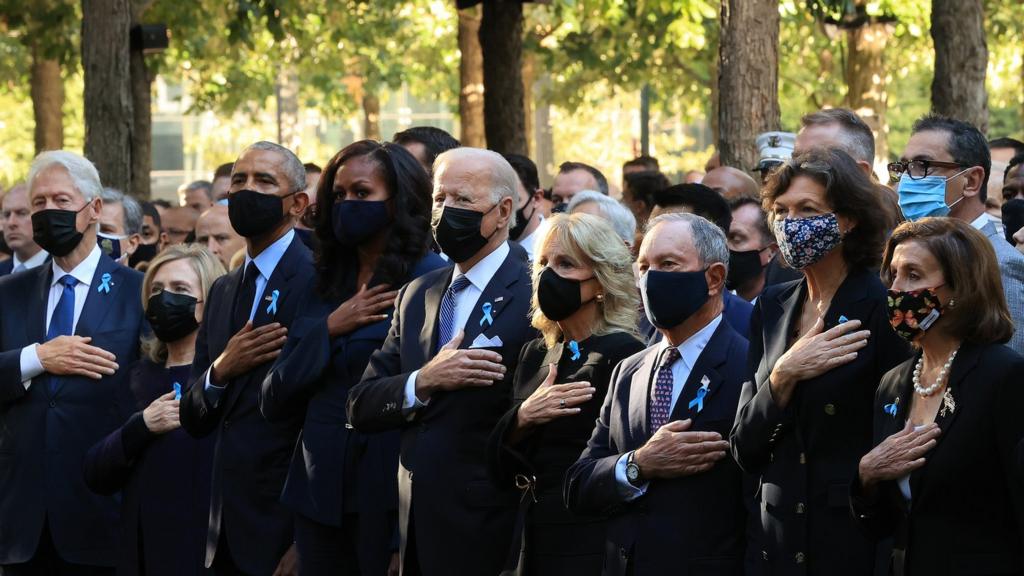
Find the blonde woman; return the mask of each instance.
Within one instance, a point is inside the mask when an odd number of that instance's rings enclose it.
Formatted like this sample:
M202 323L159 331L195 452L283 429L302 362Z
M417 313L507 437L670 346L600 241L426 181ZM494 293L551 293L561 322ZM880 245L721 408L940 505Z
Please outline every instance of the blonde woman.
M179 398L187 384L195 349L195 342L206 296L214 281L226 272L219 260L199 244L170 245L150 262L143 282L142 301L153 335L142 340L144 357L130 368L129 383L138 410L126 423L93 447L85 458L85 478L90 489L101 494L122 493L122 544L118 560L118 575L196 575L205 573L203 567L211 472L212 438L198 441L179 428Z
M645 348L636 335L638 298L631 266L631 252L607 222L589 214L579 213L552 217L538 247L533 273L532 323L543 335L522 347L514 384L515 407L500 421L492 437L489 463L493 475L505 485L514 484L524 492L507 570L523 574L599 574L604 561L605 519L576 515L566 510L561 495L563 476L585 448L607 390L612 371L619 361Z

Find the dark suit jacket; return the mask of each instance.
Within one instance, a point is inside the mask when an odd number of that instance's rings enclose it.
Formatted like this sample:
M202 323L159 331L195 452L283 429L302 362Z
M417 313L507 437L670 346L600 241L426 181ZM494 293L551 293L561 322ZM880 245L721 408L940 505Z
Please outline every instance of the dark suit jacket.
M12 257L0 262L0 277L8 275L12 273L13 269L14 261L13 257Z
M963 343L952 366L947 384L956 409L935 416L942 432L935 447L925 456L927 464L910 475L911 501L908 506L895 480L881 484L873 499L866 499L857 483L851 501L855 518L869 533L880 539L894 537L896 549L905 550L904 574L957 574L1018 575L1024 572L1024 498L1017 460L1017 447L1024 436L1024 420L1020 416L1020 407L1024 405L1024 358L1003 345ZM885 374L874 401L874 444L879 444L904 426L915 396L911 376L919 354ZM896 403L897 415L886 413L884 406Z
M123 539L118 561L118 575L183 576L204 574L204 547L209 508L209 490L213 437L196 440L180 429L160 435L152 433L145 424L142 411L157 398L173 390L173 381L186 385L191 366L180 366L167 369L143 358L130 370L130 383L138 410L124 424L94 446L85 457L85 479L90 488L100 495L121 492Z
M387 528L387 516L397 511L397 470L399 446L398 431L364 435L354 430L347 420L346 405L350 389L359 382L372 354L381 347L386 338L390 321L385 320L364 326L346 335L330 338L326 319L343 301L324 301L314 292L308 297L315 302L308 315L294 323L286 346L263 381L260 410L269 421L276 421L305 414L303 431L294 451L282 500L288 508L321 524L341 527L345 515L360 515L360 525L356 530L362 543L373 544L373 534ZM410 270L410 280L447 265L435 253L429 253ZM360 549L360 563L366 572L385 572L387 565L373 570L363 562L380 555L378 550ZM389 550L392 534L385 534L384 553Z
M211 504L206 561L208 566L212 563L222 530L226 535L234 564L248 573L270 574L292 542L292 516L279 501L302 420L301 416L270 423L259 412L260 387L271 364L267 363L229 382L217 403L213 405L203 387L210 365L222 352L230 339L243 325L233 323L233 307L242 281L243 271L241 267L217 280L211 287L197 341L190 388L181 403L181 422L186 431L198 438L216 434L211 490ZM254 320L256 327L277 321L287 328L302 311L315 278L311 253L296 235L267 283ZM266 311L268 295L275 289L280 291L277 312L272 319Z
M46 312L53 266L42 266L0 279L0 302L4 303L0 321L0 416L0 565L28 562L33 556L46 520L58 554L69 563L114 566L119 538L119 504L114 497L93 495L82 478L82 459L90 447L124 422L135 406L126 380L127 368L137 359L140 333L144 322L140 299L142 275L101 256L74 333L92 338L91 344L113 353L120 368L114 375L95 380L84 377L61 377L52 395L49 390L50 375L44 374L34 379L27 391L21 381L20 354L23 346L44 341L47 329ZM103 274L110 273L109 293L98 291Z
M754 378L746 386L731 437L733 455L746 472L760 477L761 543L762 569L769 574L799 574L860 575L871 572L875 546L855 525L848 512L849 485L855 476L860 457L871 449L871 422L875 388L884 373L909 356L908 344L895 334L889 323L885 290L874 271L851 271L834 296L824 319L826 331L836 325L840 316L861 320L872 336L854 361L799 384L784 411L774 402L768 379L776 362L790 346L790 338L800 314L806 291L806 282L800 281L769 287L758 300L752 320L748 369Z
M623 454L641 447L654 435L647 422L652 384L657 373L658 347L651 347L622 361L616 368L596 426L585 451L565 477L565 501L573 511L610 514L604 571L605 576L631 574L637 575L726 576L743 574L744 531L747 510L740 469L731 458L722 459L709 472L675 479L650 481L645 494L630 502L623 502L615 476L616 463ZM693 419L692 431L715 431L726 437L733 422L746 372L739 359L747 354L747 343L724 319L699 357L673 409L670 420ZM695 397L704 375L711 381L701 412L688 406Z
M528 269L519 252L511 251L472 308L460 348L468 348L481 332L488 338L499 336L504 346L497 349L507 370L505 378L491 385L437 393L408 419L402 412L405 385L409 375L435 356L439 307L455 268L449 267L431 272L409 283L399 294L390 331L382 349L374 353L361 382L349 393L349 420L357 430L368 432L401 429L401 448L399 472L399 517L403 566L412 529L420 568L426 576L442 574L498 574L508 551L517 493L497 487L488 476L485 463L486 442L495 425L511 405L511 386L516 370L516 362L521 345L537 336L528 319L532 290ZM493 325L482 326L482 302L492 302Z

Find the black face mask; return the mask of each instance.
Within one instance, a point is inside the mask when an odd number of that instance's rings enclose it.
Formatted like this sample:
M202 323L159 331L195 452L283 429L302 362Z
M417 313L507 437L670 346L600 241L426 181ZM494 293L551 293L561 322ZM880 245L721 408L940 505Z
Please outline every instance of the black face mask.
M708 299L708 287L704 270L689 272L676 272L649 270L641 278L641 294L646 314L651 324L658 328L669 329L680 325L701 308Z
M557 322L570 317L583 306L581 290L581 285L588 280L575 280L562 277L550 268L546 268L539 277L537 291L538 304L543 314L549 319Z
M134 252L129 258L129 267L135 268L140 262L147 262L153 259L157 255L158 245L156 244L139 244Z
M79 245L84 234L77 229L77 215L92 203L88 203L78 210L47 209L33 213L31 217L33 228L33 238L34 242L53 256L62 257L67 255Z
M435 239L443 252L454 262L461 263L469 259L482 249L496 232L497 228L487 237L482 236L480 231L483 217L497 207L497 203L485 212L447 206L443 208L440 218L434 229Z
M730 250L729 269L726 282L726 287L730 290L734 290L742 286L760 274L764 268L761 263L760 255L763 250L736 251Z
M551 209L551 214L561 213L565 213L568 208L568 203L562 202L554 205Z
M295 194L295 192L282 196L260 193L253 190L246 189L230 194L228 206L230 223L237 233L246 238L260 237L271 232L284 220L283 199Z
M175 342L187 336L197 329L199 325L195 318L195 310L198 300L194 297L188 295L175 293L164 290L151 296L147 304L146 317L156 336L161 342Z
M535 202L531 199L530 204L534 204L534 207L529 216L525 216L525 206L516 211L516 223L509 231L509 237L513 240L518 240L522 235L529 222L532 218L536 211Z

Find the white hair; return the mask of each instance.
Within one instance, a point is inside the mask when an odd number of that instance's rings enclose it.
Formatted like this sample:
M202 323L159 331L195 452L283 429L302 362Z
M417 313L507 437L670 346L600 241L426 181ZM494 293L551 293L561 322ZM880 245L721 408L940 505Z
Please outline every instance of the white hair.
M583 190L573 195L566 210L570 215L580 206L587 203L596 203L602 215L612 227L618 236L624 240L628 246L633 247L637 225L634 214L618 201L597 191L589 190Z
M465 161L476 161L486 165L485 172L489 179L489 189L493 202L497 204L507 197L511 199L513 209L510 215L508 223L509 229L516 224L516 217L515 213L518 208L518 191L519 179L517 173L503 156L495 152L483 149L467 147L459 147L444 152L436 157L433 167L433 173L435 177L435 186L437 176L441 173L444 166Z
M724 231L718 226L705 218L695 214L682 212L673 212L660 215L648 221L645 234L650 235L656 227L664 223L681 222L689 224L694 246L702 262L706 266L716 263L722 263L728 270L729 260L729 252Z
M283 156L285 160L284 167L284 172L290 187L289 192L294 192L303 191L306 187L306 174L304 166L299 158L290 149L275 143L267 141L259 141L245 148L242 154L249 150L254 150L269 151L277 153ZM211 185L211 200L212 198L212 183ZM195 185L194 181L190 186Z
M27 181L30 193L35 181L38 176L54 166L62 167L70 178L75 188L88 203L101 195L103 188L97 169L92 162L80 155L64 150L53 150L41 153L32 161Z

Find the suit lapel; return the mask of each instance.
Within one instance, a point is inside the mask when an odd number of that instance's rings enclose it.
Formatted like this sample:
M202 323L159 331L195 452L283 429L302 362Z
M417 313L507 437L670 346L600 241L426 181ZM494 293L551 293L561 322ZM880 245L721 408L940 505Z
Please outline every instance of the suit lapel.
M32 294L27 303L27 311L26 334L28 342L43 342L48 328L46 314L52 275L52 266L44 265L37 268L37 274L36 285Z
M806 280L792 286L788 291L779 292L777 303L781 311L780 322L776 324L765 322L763 340L766 344L766 368L770 371L785 352L794 327L794 323L797 317L797 311L801 308L801 304L806 287ZM777 329L782 326L782 330Z
M882 427L882 435L880 441L898 432L905 426L914 396L913 384L911 377L916 356L912 363L898 368L897 388L894 395L891 395L881 409L884 410L891 404L895 405L896 412L894 416L885 411L884 423Z
M105 255L101 255L80 316L75 331L75 335L94 335L100 332L103 322L109 311L121 298L121 289L124 283L120 272L112 260ZM101 291L104 285L102 279L105 274L110 274L110 280L106 285L109 289L109 293L105 290ZM128 296L138 298L138 294L132 294Z
M256 311L253 317L255 327L261 326L274 322L284 306L289 306L293 304L289 298L289 289L292 277L296 274L303 259L301 251L306 249L300 238L296 235L269 278L257 303ZM277 292L276 303L274 293Z
M515 251L510 250L508 254L477 300L474 304L465 327L465 335L460 348L469 348L479 334L500 335L501 331L497 327L501 324L503 319L502 310L512 301L514 294L509 288L518 281L518 268L524 265ZM493 322L489 323L485 320L484 308L486 304L490 304L490 316Z
M633 445L638 446L642 445L650 436L648 406L649 393L659 355L663 347L655 345L649 348L638 368L631 378L629 395L628 418Z
M671 414L670 420L681 420L690 418L696 421L704 411L698 413L697 406L689 407L690 402L696 398L699 388L703 387L703 382L706 376L708 383L708 391L704 397L703 402L705 409L715 393L720 389L724 379L716 369L726 361L730 327L724 318L716 329L711 338L692 368Z
M451 282L455 267L450 267L446 274L442 275L437 282L427 288L424 297L424 319L420 337L420 343L426 358L432 357L437 347L437 325L441 302L444 294Z

